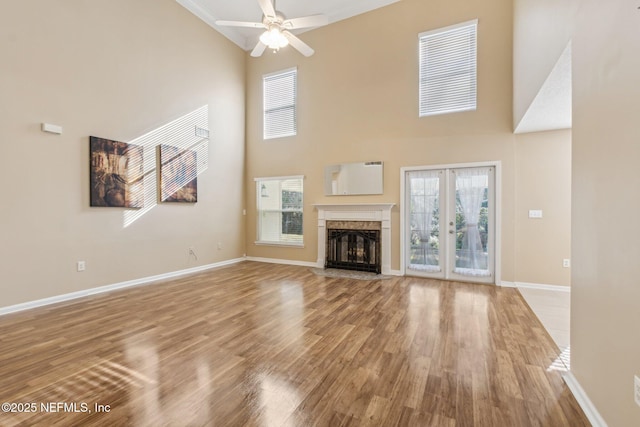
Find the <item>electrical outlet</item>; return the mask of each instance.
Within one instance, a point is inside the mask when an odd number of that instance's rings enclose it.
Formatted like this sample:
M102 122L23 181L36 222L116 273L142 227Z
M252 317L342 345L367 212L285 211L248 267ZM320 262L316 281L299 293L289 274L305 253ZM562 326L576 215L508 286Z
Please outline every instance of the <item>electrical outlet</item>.
M222 248L222 242L218 242L217 246L218 250L221 250Z
M563 259L563 267L565 268L569 268L570 266L570 259Z
M77 264L77 272L81 272L85 271L86 267L86 265L85 261L78 261Z
M636 375L634 377L634 396L635 402L639 407L640 405L640 377Z

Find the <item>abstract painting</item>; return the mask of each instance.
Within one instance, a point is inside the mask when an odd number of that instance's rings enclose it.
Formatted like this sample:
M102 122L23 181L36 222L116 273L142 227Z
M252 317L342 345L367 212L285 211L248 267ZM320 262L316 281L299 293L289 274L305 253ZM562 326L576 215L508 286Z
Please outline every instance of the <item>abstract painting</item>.
M102 138L90 136L90 206L107 207L141 208L144 204L144 180L143 147Z
M160 153L160 193L162 202L174 202L193 203L197 202L197 156L195 151L167 145L162 145L159 147Z

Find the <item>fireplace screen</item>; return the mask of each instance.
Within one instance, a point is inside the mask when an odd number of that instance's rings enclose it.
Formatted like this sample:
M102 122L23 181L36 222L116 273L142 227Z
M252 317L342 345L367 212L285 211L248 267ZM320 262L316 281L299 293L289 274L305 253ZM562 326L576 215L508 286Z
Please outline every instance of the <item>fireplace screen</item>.
M360 271L381 273L380 252L380 230L374 230L332 229L328 229L327 233L327 256L325 266L327 268L336 268Z

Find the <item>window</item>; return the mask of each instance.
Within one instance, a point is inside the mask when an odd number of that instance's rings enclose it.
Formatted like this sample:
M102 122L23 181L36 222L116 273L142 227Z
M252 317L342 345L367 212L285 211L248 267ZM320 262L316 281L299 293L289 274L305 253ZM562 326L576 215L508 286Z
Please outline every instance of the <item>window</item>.
M297 69L294 68L276 73L263 76L264 127L263 134L264 139L271 139L296 135L297 131L296 99L297 89Z
M420 117L439 114L471 110L476 110L476 85L477 19L441 29L426 32L419 34L419 113Z
M256 178L257 210L257 243L268 244L279 244L299 246L303 246L303 176L291 176L290 177Z

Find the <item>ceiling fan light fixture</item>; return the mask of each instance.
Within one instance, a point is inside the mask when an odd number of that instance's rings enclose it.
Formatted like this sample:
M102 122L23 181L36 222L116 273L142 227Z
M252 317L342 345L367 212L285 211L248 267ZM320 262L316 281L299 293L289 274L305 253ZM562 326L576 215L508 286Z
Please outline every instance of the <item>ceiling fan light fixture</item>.
M257 0L263 14L262 22L216 20L214 24L222 26L252 28L257 29L262 29L263 33L259 37L260 41L255 46L251 52L251 57L260 57L268 47L275 53L280 49L289 45L306 57L310 57L314 54L314 50L292 32L299 29L320 27L328 24L329 20L326 15L320 14L305 16L291 19L287 19L284 14L276 10L275 4L275 0Z
M279 28L274 26L270 28L266 31L260 36L260 40L263 44L267 45L270 49L277 50L286 46L290 43L288 40L280 30Z

